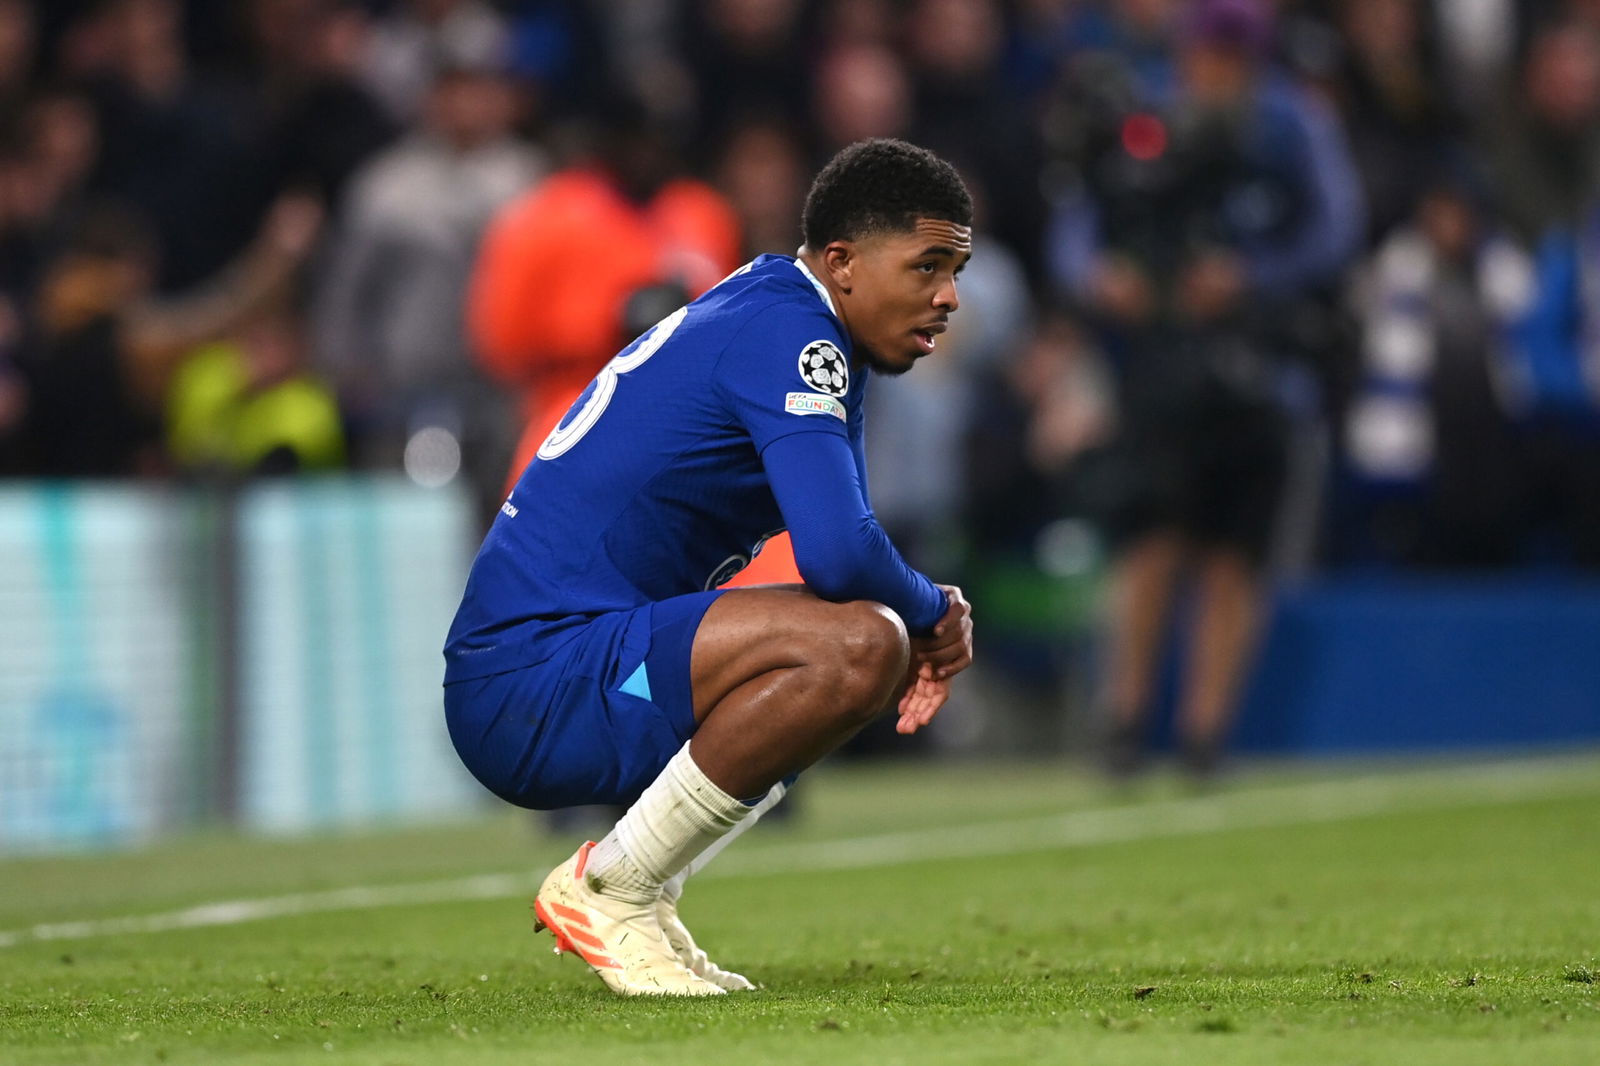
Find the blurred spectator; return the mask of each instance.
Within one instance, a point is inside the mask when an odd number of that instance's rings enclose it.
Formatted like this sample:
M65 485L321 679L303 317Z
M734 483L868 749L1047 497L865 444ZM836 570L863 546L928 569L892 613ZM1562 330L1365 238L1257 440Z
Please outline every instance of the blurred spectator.
M42 195L60 213L70 213L69 203L85 194L98 159L100 135L91 99L69 89L41 92L30 100L23 114L25 146L37 177L43 186Z
M28 304L44 260L79 213L90 193L90 183L98 157L99 129L92 102L83 94L62 89L37 93L21 107L17 147L0 161L0 288L24 305Z
M767 115L793 125L803 121L811 73L809 42L802 37L801 0L704 0L691 6L683 30L682 52L697 88L696 124L702 132L699 142L704 146L726 137L738 120Z
M1280 398L1288 335L1297 307L1334 278L1358 243L1362 225L1359 191L1335 118L1263 65L1271 28L1268 10L1255 0L1201 0L1186 16L1178 52L1176 92L1154 91L1130 70L1116 86L1096 81L1079 132L1063 140L1083 146L1082 185L1062 198L1051 236L1051 259L1059 283L1094 316L1119 367L1120 425L1109 497L1097 503L1115 545L1107 687L1112 769L1125 772L1137 765L1156 690L1166 630L1179 587L1192 577L1194 601L1178 715L1185 764L1198 773L1210 772L1221 752L1262 619L1265 565L1287 470L1288 426Z
M1588 5L1568 5L1575 15L1536 30L1523 67L1518 98L1493 117L1486 160L1514 231L1534 249L1535 299L1526 317L1512 330L1506 378L1511 413L1517 421L1521 515L1528 524L1527 554L1539 559L1574 561L1591 569L1600 565L1600 372L1596 372L1600 313L1594 264L1600 263L1600 222L1600 34Z
M1377 240L1402 219L1416 202L1433 163L1444 149L1452 124L1443 84L1424 24L1427 9L1422 0L1352 0L1339 6L1339 24L1348 45L1335 84L1354 159L1360 174L1368 212L1369 235Z
M1458 110L1468 114L1491 104L1507 89L1507 74L1525 42L1524 34L1529 10L1535 5L1529 0L1476 0L1472 3L1432 0L1430 7L1438 26L1440 60L1433 73L1439 80L1439 88L1450 94Z
M1600 568L1600 197L1597 193L1569 226L1549 229L1534 251L1534 299L1525 316L1511 329L1505 380L1509 406L1518 423L1520 488L1518 513L1528 525L1527 554L1536 561L1576 563L1591 571Z
M1028 466L1056 482L1064 474L1074 479L1085 456L1109 439L1116 426L1115 389L1103 359L1070 318L1052 315L1041 320L1019 357L1006 371L1007 384L1027 403L1028 415L1025 421L1024 454Z
M598 131L594 157L555 174L502 209L487 233L470 282L467 311L469 335L482 365L504 384L521 392L525 427L510 473L513 480L599 369L629 341L691 297L710 287L738 265L740 248L737 220L727 202L709 185L679 175L678 149L669 131L651 118L643 103L630 97L613 100Z
M335 234L314 313L319 364L335 376L356 436L354 443L362 465L397 468L407 440L427 426L438 425L473 445L463 451L473 464L474 482L496 505L511 445L509 413L496 391L479 373L467 345L463 309L467 281L484 229L498 210L533 184L546 170L542 153L512 135L517 106L512 85L493 68L446 66L437 71L416 130L372 159L355 177Z
M820 153L825 157L847 144L876 137L906 137L913 119L912 89L903 65L895 52L884 46L851 43L835 47L822 58L814 89L813 120L821 138Z
M1485 159L1508 218L1518 235L1530 243L1542 239L1552 229L1573 226L1595 191L1600 177L1600 30L1575 20L1549 26L1535 36L1525 61L1517 91L1498 108L1484 128Z
M37 28L31 3L26 0L0 0L0 113L16 108L30 87L37 47Z
M334 469L344 464L344 445L339 411L331 391L307 373L305 328L297 316L283 309L268 309L239 326L232 337L207 345L190 355L176 371L166 400L168 453L181 470L236 475L270 475Z
M598 98L606 82L605 24L610 13L606 7L561 0L520 0L509 8L509 72L523 83L526 91L538 91L542 111L564 114L586 101Z
M771 119L747 121L737 126L721 150L716 170L716 185L737 215L743 237L743 259L751 259L762 253L794 254L802 240L797 223L807 190L808 173L805 148L787 126Z
M244 59L231 79L233 111L246 130L252 150L261 158L258 185L269 193L290 185L315 191L333 212L338 210L345 183L361 164L396 136L397 126L370 91L360 83L360 66L368 30L366 18L340 0L247 0L242 15L247 36Z
M1000 6L983 0L917 0L906 15L910 70L913 78L915 116L911 139L953 159L989 189L1006 189L1009 195L990 199L986 229L1011 249L1022 249L1030 268L1037 267L1035 236L1045 222L1045 207L1039 192L1040 160L1033 141L1033 115L1019 103L1004 78L1003 53L1005 30Z
M1038 534L1066 510L1074 509L1078 493L1069 485L1079 477L1082 459L1108 439L1116 424L1114 386L1101 355L1094 350L1075 321L1060 313L1041 315L1005 362L987 368L980 389L982 416L971 427L968 525L978 557L1033 555Z
M1184 6L1183 0L1034 0L1024 5L1025 38L1012 47L1024 57L1023 64L1037 71L1032 77L1042 86L1083 68L1086 60L1089 65L1114 64L1151 91L1165 88L1172 76L1172 37Z
M187 287L216 272L243 246L271 193L260 181L259 159L222 97L193 78L182 36L181 8L175 0L109 0L70 26L62 43L64 77L87 85L97 106L102 145L97 180L98 190L129 206L152 225L162 254L157 286L166 292Z
M897 38L896 0L825 0L816 21L820 28L820 42L829 47L851 45L893 46Z
M1432 567L1480 568L1510 565L1521 553L1523 527L1516 439L1505 406L1502 383L1509 338L1534 301L1535 275L1531 258L1497 226L1477 186L1458 172L1437 172L1411 218L1385 241L1359 275L1351 303L1360 325L1362 382L1344 420L1344 452L1358 492L1359 527L1339 537L1334 551L1345 560L1382 561Z
M377 20L366 39L359 62L361 80L399 123L408 123L417 118L428 94L432 71L440 66L479 69L505 69L511 46L510 30L504 18L491 5L480 0L399 0L387 15Z
M36 334L22 359L28 390L27 439L30 472L53 476L120 476L161 472L158 414L173 366L195 347L220 337L284 290L309 252L320 225L320 209L305 199L286 198L275 206L257 240L226 272L179 296L159 299L152 294L159 246L137 217L104 205L87 213L62 252L45 267L34 316Z

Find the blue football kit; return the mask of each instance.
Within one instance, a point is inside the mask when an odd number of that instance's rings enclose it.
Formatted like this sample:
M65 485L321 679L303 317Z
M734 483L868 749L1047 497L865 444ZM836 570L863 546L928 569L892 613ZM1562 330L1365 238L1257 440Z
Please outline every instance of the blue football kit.
M499 512L474 562L446 647L445 704L451 737L468 768L492 791L518 805L546 809L590 803L632 803L695 730L689 661L696 629L718 592L778 531L789 530L799 571L810 589L828 600L871 599L896 610L913 634L927 634L947 610L944 594L902 560L872 515L866 493L862 407L869 374L853 364L851 344L824 288L797 258L767 255L755 260L635 340L600 372L543 444Z

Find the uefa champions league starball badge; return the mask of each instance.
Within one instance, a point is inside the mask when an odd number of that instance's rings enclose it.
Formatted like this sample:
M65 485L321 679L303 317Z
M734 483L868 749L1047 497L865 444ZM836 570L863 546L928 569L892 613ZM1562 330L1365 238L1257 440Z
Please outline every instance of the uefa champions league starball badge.
M814 390L825 395L837 397L844 396L849 388L849 374L847 362L840 349L829 340L816 340L805 346L799 357L799 371L803 381Z

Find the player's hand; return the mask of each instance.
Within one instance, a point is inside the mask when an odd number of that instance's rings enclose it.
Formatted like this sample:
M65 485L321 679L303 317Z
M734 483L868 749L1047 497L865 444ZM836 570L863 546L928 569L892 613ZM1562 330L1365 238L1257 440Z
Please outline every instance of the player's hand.
M897 732L904 735L910 735L929 723L948 698L950 687L949 680L934 680L932 667L923 663L915 669L898 704L899 718L896 725Z
M960 589L954 586L939 585L949 604L945 614L928 637L913 639L911 643L913 665L932 667L930 680L947 681L970 665L973 657L971 609Z

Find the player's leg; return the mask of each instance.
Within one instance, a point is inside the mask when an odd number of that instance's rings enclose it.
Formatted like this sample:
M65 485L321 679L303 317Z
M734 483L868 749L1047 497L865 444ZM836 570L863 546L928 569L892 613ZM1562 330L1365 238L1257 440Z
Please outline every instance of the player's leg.
M700 872L735 840L749 830L764 815L773 809L786 797L791 782L785 781L774 785L762 799L751 808L751 813L726 834L719 838L693 859L686 867L667 882L664 887L666 892L676 898L680 896L687 879Z
M655 898L663 884L746 816L774 784L806 767L842 743L888 706L905 680L910 646L902 623L893 612L874 602L828 603L801 589L749 589L726 592L705 610L693 632L688 677L693 717L693 740L678 751L616 827L596 848L594 873L619 894Z
M781 779L802 770L844 742L890 705L905 681L910 644L903 624L894 611L872 602L829 603L800 588L754 588L727 592L707 610L694 639L692 666L694 712L698 725L691 745L695 761L709 779L728 794L756 800Z
M598 910L656 908L666 883L747 818L773 785L831 751L889 705L906 678L909 644L903 625L892 611L873 603L832 604L799 589L750 589L727 592L695 618L687 675L694 739L666 761L666 766L609 834L554 873L539 896L542 903L551 892L594 896L587 908ZM669 704L678 686L672 676L673 634L659 629L647 665L653 697ZM628 988L653 980L667 994L705 994L701 987L672 977L657 959L618 966ZM632 942L652 945L666 941L654 912L647 920L630 917L637 933ZM610 985L618 975L589 958Z
M693 972L730 991L752 989L755 985L742 975L726 970L710 959L699 946L679 916L679 904L687 880L703 869L735 840L752 828L759 819L785 798L789 786L783 781L771 787L765 797L751 809L751 813L698 855L681 871L666 882L657 906L657 915L670 943ZM724 587L783 589L793 592L804 590L795 575L792 551L786 533L770 541L755 562ZM776 566L761 566L776 549L781 557Z

